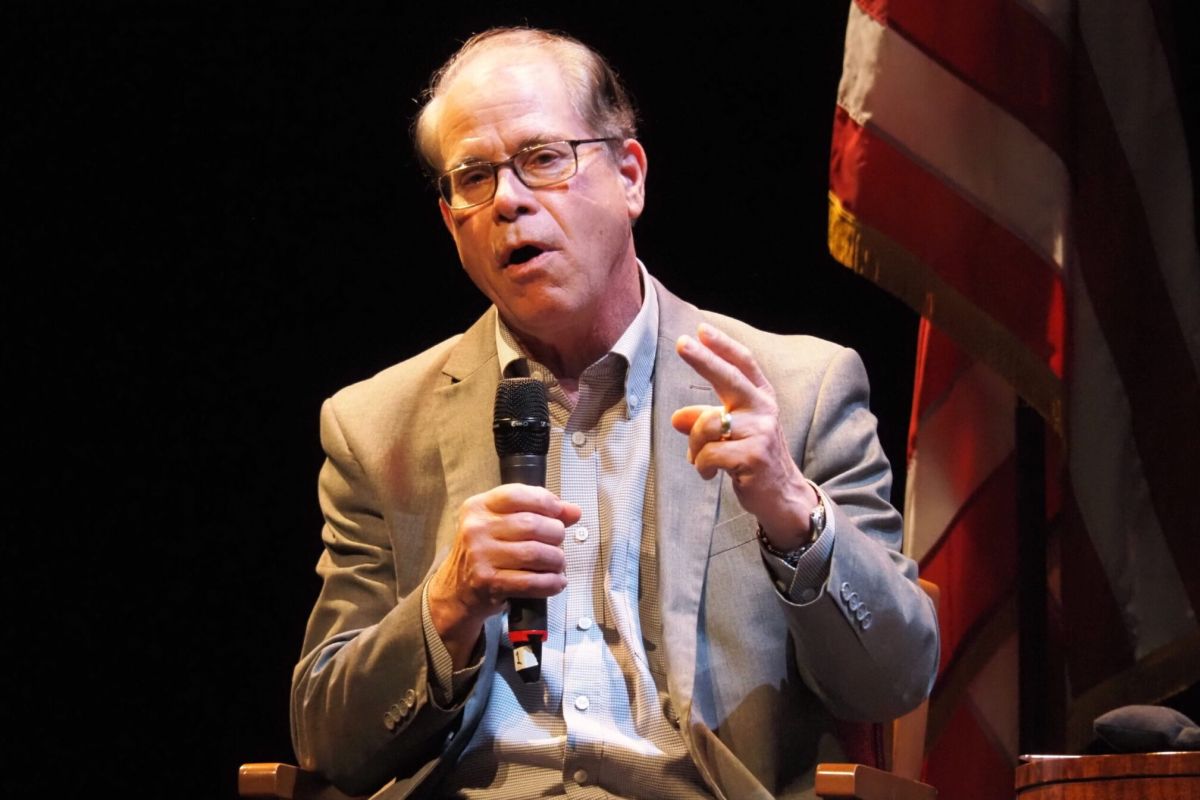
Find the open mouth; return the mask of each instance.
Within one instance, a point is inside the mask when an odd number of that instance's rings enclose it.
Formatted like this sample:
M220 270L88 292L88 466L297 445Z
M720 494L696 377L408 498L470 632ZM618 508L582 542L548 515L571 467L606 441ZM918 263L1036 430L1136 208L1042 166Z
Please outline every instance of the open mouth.
M514 250L508 257L507 265L518 265L528 262L542 253L543 249L534 245L524 245Z

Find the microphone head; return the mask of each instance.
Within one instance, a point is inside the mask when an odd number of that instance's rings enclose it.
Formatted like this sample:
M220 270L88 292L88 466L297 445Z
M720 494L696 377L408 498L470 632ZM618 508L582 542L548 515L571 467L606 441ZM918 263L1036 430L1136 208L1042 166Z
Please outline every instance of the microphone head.
M518 454L544 455L548 453L550 434L549 414L545 386L535 378L509 378L501 380L496 392L493 421L493 428L496 451L500 457Z

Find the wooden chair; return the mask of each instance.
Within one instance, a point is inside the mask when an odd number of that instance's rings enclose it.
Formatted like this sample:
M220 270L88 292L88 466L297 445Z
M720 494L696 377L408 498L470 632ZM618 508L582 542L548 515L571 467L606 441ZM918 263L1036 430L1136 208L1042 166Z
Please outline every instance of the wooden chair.
M853 756L876 762L875 766L862 763L818 764L814 789L819 797L840 800L934 800L938 794L935 789L919 781L923 760L928 703L927 699L910 713L888 724L856 726L858 738L869 745L850 748ZM361 800L340 792L316 775L289 764L275 763L248 763L239 767L238 796L245 798L276 798L282 800ZM938 604L939 590L935 584L920 579L921 588ZM870 758L871 751L882 752L883 758Z
M362 800L341 792L314 773L303 770L291 764L277 763L247 763L240 767L238 775L238 795L244 798L276 798L282 800Z

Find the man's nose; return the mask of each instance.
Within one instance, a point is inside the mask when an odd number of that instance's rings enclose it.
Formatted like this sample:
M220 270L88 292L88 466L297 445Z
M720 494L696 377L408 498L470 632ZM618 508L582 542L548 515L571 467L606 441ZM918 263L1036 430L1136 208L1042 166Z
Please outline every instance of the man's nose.
M530 213L536 201L530 189L519 179L511 165L504 165L497 168L496 173L496 188L493 200L493 213L502 219L511 220L521 215Z

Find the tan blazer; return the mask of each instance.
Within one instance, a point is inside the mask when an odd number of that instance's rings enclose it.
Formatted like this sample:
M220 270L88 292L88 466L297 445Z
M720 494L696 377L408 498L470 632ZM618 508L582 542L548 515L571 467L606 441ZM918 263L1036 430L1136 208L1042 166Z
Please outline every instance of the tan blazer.
M810 337L772 335L684 303L654 281L660 308L652 425L664 655L672 710L691 754L714 794L731 799L809 796L816 760L837 760L831 717L887 720L915 706L928 692L937 668L938 642L934 609L915 583L916 564L898 553L901 518L887 502L891 477L869 410L866 374L854 351ZM369 792L394 779L379 798L429 797L471 736L488 699L499 636L498 617L485 627L486 657L474 689L461 708L442 710L431 702L421 615L422 586L450 547L461 501L500 483L490 425L498 377L493 307L464 334L334 395L323 407L321 433L327 457L319 482L325 549L317 568L325 583L310 620L292 691L293 739L300 762L353 792ZM835 542L828 585L812 601L794 606L779 594L761 560L754 518L740 508L726 475L706 483L685 460L686 441L670 425L670 414L683 405L718 402L713 390L674 353L674 340L704 320L749 346L777 392L782 422L796 464L831 498Z

